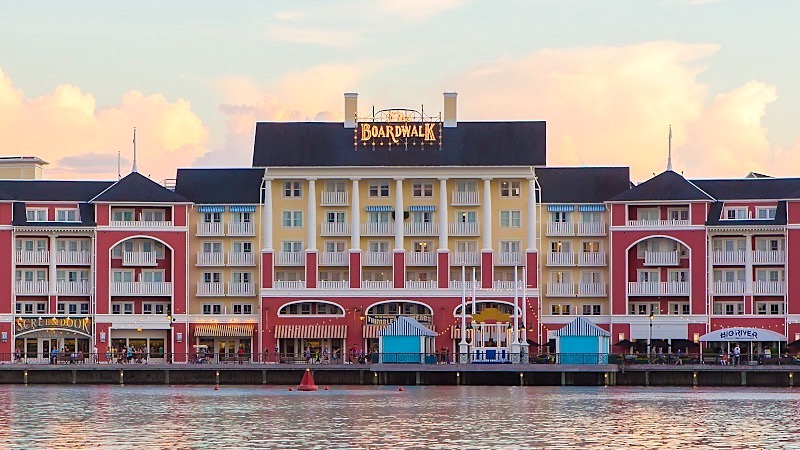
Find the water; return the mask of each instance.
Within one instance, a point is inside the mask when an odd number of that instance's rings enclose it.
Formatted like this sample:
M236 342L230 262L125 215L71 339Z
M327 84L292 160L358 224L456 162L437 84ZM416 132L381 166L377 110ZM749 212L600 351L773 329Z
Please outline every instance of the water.
M116 449L207 448L571 448L578 446L608 448L800 448L800 438L794 422L800 414L800 391L791 389L727 388L430 387L409 387L399 393L396 387L333 387L329 392L302 393L276 387L222 387L217 392L211 387L59 386L0 386L0 448L112 448Z

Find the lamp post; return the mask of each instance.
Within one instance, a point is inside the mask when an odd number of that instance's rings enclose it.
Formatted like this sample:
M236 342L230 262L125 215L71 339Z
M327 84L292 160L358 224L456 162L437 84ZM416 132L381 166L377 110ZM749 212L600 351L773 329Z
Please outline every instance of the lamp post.
M652 355L652 337L653 327L654 315L652 311L651 310L649 317L649 330L648 351L648 357L649 359Z

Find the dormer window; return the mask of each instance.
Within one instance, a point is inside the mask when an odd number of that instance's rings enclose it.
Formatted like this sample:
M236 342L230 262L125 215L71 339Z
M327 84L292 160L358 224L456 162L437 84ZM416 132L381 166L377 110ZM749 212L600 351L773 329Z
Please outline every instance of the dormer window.
M47 221L47 209L35 208L26 208L26 221L31 222L43 222Z
M762 220L771 220L775 219L776 211L776 207L765 207L763 208L756 208L756 215L757 219Z
M78 209L56 209L56 222L75 222L79 221L78 214Z
M742 207L740 208L729 208L725 209L723 217L726 220L747 220L747 207Z

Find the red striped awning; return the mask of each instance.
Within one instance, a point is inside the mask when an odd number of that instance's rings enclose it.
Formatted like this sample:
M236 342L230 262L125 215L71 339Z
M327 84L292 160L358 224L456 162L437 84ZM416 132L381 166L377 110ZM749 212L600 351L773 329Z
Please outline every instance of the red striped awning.
M344 339L347 335L347 325L276 325L275 330L275 338L282 339Z

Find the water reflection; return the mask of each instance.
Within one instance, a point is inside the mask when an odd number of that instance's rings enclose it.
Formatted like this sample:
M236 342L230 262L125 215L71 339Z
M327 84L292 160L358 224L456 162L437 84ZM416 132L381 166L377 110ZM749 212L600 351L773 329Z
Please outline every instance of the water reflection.
M211 387L57 386L0 386L0 448L200 448L204 447L291 448L449 448L456 447L511 448L528 447L571 448L578 446L614 448L712 448L783 447L800 443L788 425L800 414L800 392L789 389L727 388L690 389L543 387L418 387L399 392L395 388L335 387L329 392L300 393L274 387L224 387L214 392Z

